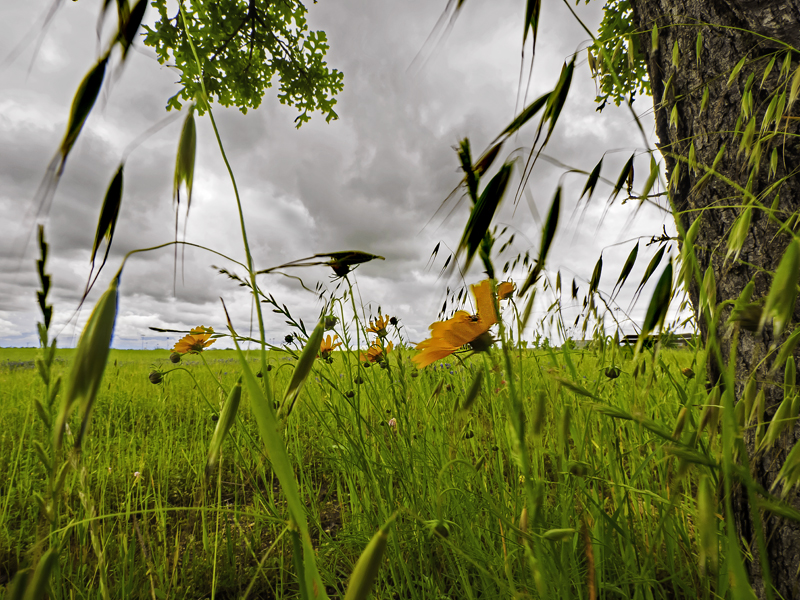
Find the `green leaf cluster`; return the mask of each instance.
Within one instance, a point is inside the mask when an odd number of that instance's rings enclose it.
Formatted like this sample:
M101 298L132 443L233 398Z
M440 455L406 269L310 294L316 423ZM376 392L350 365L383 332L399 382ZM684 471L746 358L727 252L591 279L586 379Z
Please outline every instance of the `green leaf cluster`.
M324 31L308 31L305 5L298 0L190 0L181 7L203 66L202 75L208 96L224 106L236 106L244 113L259 106L266 89L272 87L275 77L279 82L278 97L281 103L296 107L300 113L295 120L297 127L310 120L310 113L318 111L324 114L327 121L338 118L334 108L337 94L343 90L343 73L329 68L324 58L329 47ZM179 12L169 18L166 0L154 0L152 4L158 11L160 17L153 27L145 26L144 44L153 47L161 64L168 64L180 72L180 90L167 101L167 109L180 109L182 102L202 98L198 69ZM200 102L197 108L201 115L205 108Z
M600 106L597 110L602 110L610 100L617 106L627 99L633 101L636 94L652 95L644 56L639 46L641 34L635 28L630 0L609 0L604 9L604 14L595 43L589 50L596 64L596 77L598 85L598 94L596 100Z

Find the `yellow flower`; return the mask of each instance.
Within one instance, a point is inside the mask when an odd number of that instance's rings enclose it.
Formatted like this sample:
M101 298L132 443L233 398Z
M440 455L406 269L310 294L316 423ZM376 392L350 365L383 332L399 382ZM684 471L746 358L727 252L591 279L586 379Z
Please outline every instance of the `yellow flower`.
M498 284L497 289L498 300L503 300L511 297L514 292L516 288L515 284L512 282L502 282Z
M370 321L370 325L367 329L367 332L374 333L380 337L383 338L387 336L387 326L389 325L390 319L388 316L378 315L377 319Z
M491 280L486 280L470 287L476 301L477 314L472 316L464 311L458 311L451 319L434 323L430 327L431 337L416 346L420 352L412 359L418 368L422 368L453 353L464 345L470 345L473 350L487 350L494 341L488 331L498 320L491 291Z
M343 344L338 340L338 335L334 335L332 340L330 335L322 340L318 356L324 360L330 358L331 353L338 347Z
M179 340L173 348L174 352L181 354L191 353L196 354L200 352L205 348L212 344L216 340L210 339L214 332L213 328L209 327L200 326L190 330L190 334Z
M393 348L393 343L389 342L385 347L385 353L377 338L369 348L366 354L360 352L359 361L374 363L383 361L385 358L385 354L388 354Z

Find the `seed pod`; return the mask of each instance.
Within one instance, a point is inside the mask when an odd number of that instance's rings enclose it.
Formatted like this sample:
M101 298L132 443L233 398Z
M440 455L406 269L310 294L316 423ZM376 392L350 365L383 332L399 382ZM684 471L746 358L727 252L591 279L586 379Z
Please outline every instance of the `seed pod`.
M44 424L47 429L49 429L51 424L51 419L50 414L38 398L35 398L34 401L35 407L40 418Z
M433 527L433 534L443 538L448 538L450 534L449 526L446 522L442 520L438 520Z
M708 477L704 475L698 484L697 513L701 572L705 573L706 568L710 568L711 572L716 572L718 563L718 551L717 528L715 509L715 495Z
M226 435L234 423L241 399L242 390L241 375L232 388L224 404L211 441L206 466L206 474L212 472L218 461L222 444Z
M758 448L759 452L771 447L777 440L780 435L788 426L793 424L795 420L791 418L792 398L784 398L771 420L765 435Z
M481 390L483 377L483 370L478 370L469 389L462 406L462 410L469 410L477 397Z
M750 377L746 385L742 400L739 402L744 404L745 408L744 409L745 423L749 423L753 408L757 392L757 385L754 377Z
M57 567L59 558L59 552L55 549L51 549L42 556L31 578L28 582L24 600L34 600L45 597L48 582L52 571Z
M528 512L527 507L523 507L521 512L518 526L520 531L524 534L528 533L527 532L528 526ZM519 540L522 544L525 540L524 536L520 536Z
M797 295L797 285L800 274L800 243L795 240L789 243L776 271L767 297L759 326L759 330L763 328L768 319L772 318L775 338L780 336L786 323L791 319Z
M536 395L536 400L534 404L534 411L532 421L532 430L534 435L537 436L541 435L546 417L546 392L543 390L537 390Z
M76 350L67 388L56 423L54 446L60 448L63 437L64 427L75 404L79 402L82 418L81 427L74 445L79 446L88 425L89 417L103 377L113 336L117 309L119 275L113 279L109 288L98 301L83 330Z
M745 427L746 417L746 405L744 401L739 401L735 406L734 410L734 414L737 425L741 428Z
M297 362L290 382L285 391L282 406L286 408L285 416L289 416L298 397L304 383L311 372L322 341L324 330L324 322L320 321L315 328L309 337L305 346Z
M713 435L716 431L719 419L719 407L721 395L721 390L718 385L712 391L702 413L698 430L698 435L700 435L707 425L709 428L709 434Z
M545 540L553 542L561 542L565 541L574 535L576 531L574 528L563 528L561 529L552 529L545 532L542 536Z
M383 560L383 556L387 545L389 529L393 521L392 517L374 536L360 556L352 573L348 587L343 600L364 600L368 597Z
M787 360L785 365L784 380L784 396L788 396L793 395L795 391L796 375L796 368L794 356L790 355Z
M680 438L685 425L686 417L688 412L686 407L684 407L680 410L672 435L672 439L678 441Z
M55 495L59 493L63 487L66 479L66 477L71 470L69 462L65 462L61 467L56 477L53 490L53 494Z
M40 461L47 471L51 470L50 469L50 460L42 444L38 440L34 440L33 443L35 452Z
M46 386L49 384L49 375L48 371L45 366L44 362L41 358L37 358L35 361L36 366L39 372L40 377Z

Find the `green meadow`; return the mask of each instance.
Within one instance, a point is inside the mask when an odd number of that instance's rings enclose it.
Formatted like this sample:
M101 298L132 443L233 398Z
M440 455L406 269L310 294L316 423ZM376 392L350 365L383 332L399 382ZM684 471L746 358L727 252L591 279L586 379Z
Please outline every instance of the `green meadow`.
M410 360L415 351L396 346L383 363L359 363L356 353L335 351L330 361L316 359L291 413L282 415L278 435L284 440L305 509L320 578L332 598L342 595L358 558L377 530L394 515L394 523L373 590L374 598L712 598L726 585L728 575L707 570L698 541L697 479L708 468L699 463L719 450L712 428L695 439L696 457L679 458L672 442L697 429L706 390L681 370L700 363L692 350L648 349L637 360L610 340L597 339L587 350L495 349L463 358L454 355L418 371ZM70 469L58 498L62 507L48 537L42 508L49 476L34 442L50 437L33 401L46 390L34 362L39 349L1 349L0 480L0 588L44 550L36 540L58 537L62 548L51 586L53 598L289 598L301 596L286 497L264 449L247 389L214 469L205 468L220 411L242 370L234 351L207 350L171 364L168 351L112 351L75 469ZM290 353L270 350L264 386L285 390L297 362ZM66 375L76 351L58 350L50 376ZM522 437L512 427L512 384L518 397ZM77 412L69 421L64 443L68 448L82 422ZM160 384L149 381L153 370L163 374ZM256 373L260 365L254 352L250 364Z

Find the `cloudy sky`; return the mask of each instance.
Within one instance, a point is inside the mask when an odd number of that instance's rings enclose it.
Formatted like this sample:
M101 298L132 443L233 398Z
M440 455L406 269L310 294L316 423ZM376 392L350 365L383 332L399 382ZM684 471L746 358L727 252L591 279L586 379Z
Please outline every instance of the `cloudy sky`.
M458 159L452 147L468 136L477 155L511 120L518 105L523 0L471 0L443 41L425 45L447 3L443 0L324 0L308 4L310 28L326 31L330 45L328 64L344 73L344 90L338 97L339 120L327 124L319 114L299 130L294 128L295 109L280 104L272 88L257 111L216 108L216 119L241 192L251 247L259 269L319 253L355 249L386 257L355 271L359 298L367 314L398 315L411 342L422 341L450 289L482 279L477 263L463 280L438 277L449 250L456 247L468 215L468 201L439 207L459 182ZM14 24L0 42L0 212L0 346L36 346L35 196L62 137L75 88L99 54L95 30L99 1L63 2L33 59L41 18L52 0L29 0L0 6L1 22ZM54 328L63 347L73 345L90 310L75 312L88 275L91 248L102 199L127 145L166 116L165 101L177 91L175 71L157 63L154 52L140 43L123 70L101 95L71 155L44 224L51 251L48 267L53 279ZM601 187L582 218L574 211L586 177L542 161L528 182L527 199L515 206L510 194L495 221L515 234L514 244L496 261L498 266L522 252L537 256L540 225L559 182L564 186L561 224L547 264L551 278L560 268L565 286L575 277L584 290L600 252L605 260L601 289L610 292L634 240L671 231L671 216L654 209L644 209L632 220L633 207L614 204L600 225L610 187ZM185 329L202 324L224 330L223 296L240 333L249 331L252 305L246 292L215 272L211 265L237 268L202 250L187 248L174 286L173 252L170 248L135 256L124 271L114 347L167 347L178 337L149 331L148 326ZM630 154L645 147L628 110L614 107L596 113L595 90L586 61L587 36L562 3L543 3L542 23L528 100L554 87L563 62L579 51L572 91L546 154L587 172L605 155L603 175L614 180ZM124 198L109 264L89 300L91 306L129 250L169 242L175 233L172 181L181 116L132 152L126 163ZM185 238L244 261L233 190L206 116L198 120L198 150L192 207ZM319 315L320 301L289 278L270 276L261 286L308 324ZM318 281L333 291L329 268L311 267L294 271L311 289ZM267 309L267 338L280 339L291 330ZM592 28L600 21L601 2L575 8ZM635 288L653 248L642 248L628 287ZM634 103L654 144L650 100ZM507 148L529 149L535 131L524 128ZM640 322L647 306L642 302L628 314ZM620 307L626 310L631 292L620 294ZM439 256L431 266L430 254L441 241ZM25 40L32 42L6 60Z

